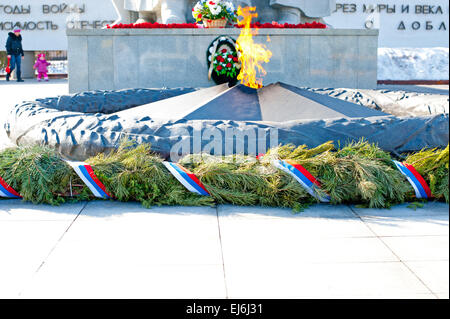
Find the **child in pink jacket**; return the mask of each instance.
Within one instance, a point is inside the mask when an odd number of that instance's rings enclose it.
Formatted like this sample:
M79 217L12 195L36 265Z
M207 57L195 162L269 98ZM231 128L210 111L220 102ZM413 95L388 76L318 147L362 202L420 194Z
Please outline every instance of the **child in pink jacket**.
M38 58L34 66L33 67L35 70L36 68L38 72L37 79L39 81L41 81L41 78L44 77L45 81L48 81L48 71L47 69L50 64L50 63L46 61L44 52L40 54L38 54Z

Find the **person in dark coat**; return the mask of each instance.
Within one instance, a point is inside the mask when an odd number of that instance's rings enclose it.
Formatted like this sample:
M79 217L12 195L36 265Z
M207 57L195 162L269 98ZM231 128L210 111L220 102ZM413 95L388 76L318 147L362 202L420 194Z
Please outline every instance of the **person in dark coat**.
M7 73L6 80L9 81L11 72L16 69L17 82L25 82L21 78L21 61L24 57L24 52L22 46L22 38L20 32L22 31L17 27L11 32L10 32L6 43L6 47L8 58L10 58L10 73Z

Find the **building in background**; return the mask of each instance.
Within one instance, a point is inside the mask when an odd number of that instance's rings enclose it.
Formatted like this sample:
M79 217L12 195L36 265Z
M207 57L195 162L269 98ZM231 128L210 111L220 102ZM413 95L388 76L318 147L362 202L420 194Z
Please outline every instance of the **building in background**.
M8 34L15 26L19 26L22 30L23 44L26 56L23 67L24 77L31 77L34 73L32 67L35 57L38 52L46 52L52 62L50 69L52 73L66 72L66 63L62 62L66 56L67 45L66 32L66 28L80 28L84 29L101 28L115 20L116 16L115 10L110 0L70 0L66 1L56 0L0 0L0 50L5 50L4 47Z
M449 12L449 4L447 0L352 0L346 1L336 0L336 11L329 17L325 18L326 22L334 28L379 29L379 79L404 80L408 79L439 80L448 80ZM0 51L4 49L7 35L17 24L23 29L23 45L27 55L25 69L32 73L31 65L36 52L50 51L50 56L55 55L62 59L67 49L66 28L101 28L116 19L117 15L111 0L0 0ZM414 68L410 67L411 62L416 64Z
M378 80L396 81L423 80L448 80L449 66L449 0L384 0L336 0L336 11L329 17L325 18L326 22L336 28L356 28L379 29Z

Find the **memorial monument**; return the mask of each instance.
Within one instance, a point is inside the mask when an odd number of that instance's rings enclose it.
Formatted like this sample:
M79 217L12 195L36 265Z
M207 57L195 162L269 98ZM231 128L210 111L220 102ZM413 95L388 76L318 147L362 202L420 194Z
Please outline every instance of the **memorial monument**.
M116 148L123 136L135 139L138 143L151 142L153 150L165 156L173 156L172 150L181 141L193 141L196 130L213 132L220 136L231 130L237 134L236 138L249 134L257 136L263 152L273 140L282 144L306 144L312 147L330 140L346 142L364 137L391 152L413 151L432 145L438 147L445 145L448 139L448 116L443 115L417 118L397 118L388 114L307 91L299 87L370 87L376 85L377 31L373 30L340 30L324 28L292 28L292 24L272 24L255 32L251 18L258 17L262 23L274 19L296 23L307 17L317 17L328 14L332 1L297 1L283 0L259 1L244 1L261 6L257 15L251 7L239 11L245 22L238 28L197 28L193 25L174 28L167 24L186 21L188 2L179 0L137 1L115 1L116 9L124 14L130 11L139 12L142 19L157 19L166 24L163 28L141 28L133 24L100 30L67 30L69 49L69 86L74 95L29 102L16 106L6 121L7 134L14 143L44 143L53 146L68 157L79 159ZM221 59L222 65L231 64L235 57L243 67L238 75L246 74L249 59L255 51L259 57L265 52L266 84L256 81L259 76L252 72L254 86L241 79L241 84L230 87L226 84L214 86L214 82L208 79L208 68L219 58L209 59L216 50L209 52L213 43L227 37L237 38L236 45L239 49L239 58L228 52ZM241 152L248 154L255 153L248 145ZM239 151L224 148L224 154ZM203 148L209 140L201 140L199 144ZM123 69L123 61L128 61L129 68ZM277 137L273 139L271 133L276 131Z
M155 21L161 23L121 24L102 30L68 30L69 86L73 95L44 98L15 105L5 119L5 132L15 145L46 145L54 149L38 149L30 158L29 170L8 163L26 163L22 151L6 151L1 168L3 195L37 202L60 203L64 197L119 199L125 201L138 200L148 207L154 204L200 205L222 203L300 208L300 204L318 202L366 204L370 207L387 207L391 204L412 199L413 188L417 198L437 198L448 201L448 114L400 117L384 112L378 105L364 106L314 92L310 87L370 87L376 85L377 30L333 30L320 23L298 24L329 14L331 1L258 0L249 2L259 8L259 17L253 6L236 10L242 19L235 28L223 28L228 22L237 20L232 4L225 1L199 2L191 13L203 26L187 24L190 2L181 0L135 1L114 1L120 17L133 20L129 12L138 13L139 21ZM390 153L403 160L401 154L434 147L445 149L438 152L430 151L440 165L429 165L433 172L420 179L412 164L392 160ZM237 85L230 81L215 86L208 76L209 71L242 81ZM53 187L41 190L43 172L48 173L44 180ZM405 176L418 182L407 189ZM418 152L420 158L429 159L431 153ZM269 24L253 24L254 17ZM41 159L43 170L35 164Z
M263 23L275 21L281 23L286 23L295 24L316 21L323 21L322 18L331 15L332 11L335 7L335 0L232 0L235 7L242 6L252 6L256 7L259 13L259 17L258 21ZM180 23L193 22L191 14L191 9L198 0L111 0L119 16L115 23L130 23L157 22L166 24L171 23ZM132 17L137 16L137 20Z

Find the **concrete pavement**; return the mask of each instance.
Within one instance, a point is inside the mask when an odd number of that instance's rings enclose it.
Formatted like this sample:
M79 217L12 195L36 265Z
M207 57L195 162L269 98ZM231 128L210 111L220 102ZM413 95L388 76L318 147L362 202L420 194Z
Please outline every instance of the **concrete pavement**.
M0 297L5 298L449 298L449 225L448 204L430 203L415 211L402 204L390 210L362 209L346 206L315 205L300 214L293 214L290 210L253 207L220 206L216 208L194 207L157 207L147 210L137 203L122 203L106 201L85 202L54 207L43 205L37 206L17 200L0 200Z

